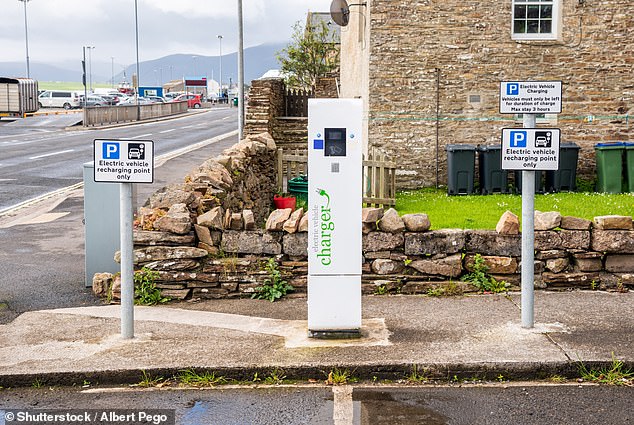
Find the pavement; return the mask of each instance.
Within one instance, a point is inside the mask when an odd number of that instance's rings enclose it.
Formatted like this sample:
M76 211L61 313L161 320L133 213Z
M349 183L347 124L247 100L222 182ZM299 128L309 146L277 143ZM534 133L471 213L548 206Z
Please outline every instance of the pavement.
M449 297L407 296L363 296L362 338L347 340L324 340L307 338L307 298L298 296L273 303L261 300L241 299L170 303L153 307L135 306L135 338L126 340L120 337L119 305L102 305L25 312L0 328L0 387L31 386L35 381L47 385L73 385L88 381L101 384L139 383L143 374L167 377L189 368L209 371L226 378L251 380L255 374L267 377L273 370L281 371L290 379L324 379L333 369L348 370L355 378L403 380L415 370L431 378L450 379L454 377L488 379L539 379L555 376L578 377L579 361L589 368L610 365L615 357L632 367L634 363L634 293L612 293L595 291L537 292L535 296L535 326L531 329L521 328L520 294Z

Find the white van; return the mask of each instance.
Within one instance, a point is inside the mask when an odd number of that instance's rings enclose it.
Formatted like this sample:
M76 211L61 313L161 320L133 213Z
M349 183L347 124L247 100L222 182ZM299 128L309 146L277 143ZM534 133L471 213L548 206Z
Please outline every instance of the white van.
M38 98L40 108L47 107L52 107L68 109L77 108L81 106L80 98L81 92L58 90L48 90L40 94Z

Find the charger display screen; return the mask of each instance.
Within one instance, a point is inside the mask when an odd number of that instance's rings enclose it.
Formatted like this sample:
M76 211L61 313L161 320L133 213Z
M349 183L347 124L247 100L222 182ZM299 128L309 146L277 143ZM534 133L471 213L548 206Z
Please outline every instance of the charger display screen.
M325 156L346 156L346 128L325 128L325 142L324 146L325 150Z

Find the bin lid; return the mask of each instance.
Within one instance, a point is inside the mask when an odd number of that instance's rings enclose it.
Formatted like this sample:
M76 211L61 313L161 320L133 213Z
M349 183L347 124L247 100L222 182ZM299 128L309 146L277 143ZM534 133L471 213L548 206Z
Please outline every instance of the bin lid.
M308 182L308 176L306 175L302 175L290 179L289 182L301 183L305 183Z
M576 143L570 142L566 142L568 143L561 143L560 145L560 149L574 149L579 150L580 148Z
M497 144L493 145L480 145L478 148L479 151L483 152L495 150L501 150L501 145Z
M467 144L447 144L445 148L446 151L475 151L475 146Z
M604 143L599 143L594 146L595 149L621 149L625 146L625 142L606 142Z

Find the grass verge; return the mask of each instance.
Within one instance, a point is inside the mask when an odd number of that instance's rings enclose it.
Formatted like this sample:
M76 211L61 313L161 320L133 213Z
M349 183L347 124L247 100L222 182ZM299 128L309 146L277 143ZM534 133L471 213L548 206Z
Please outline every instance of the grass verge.
M447 196L445 189L426 188L418 190L398 192L396 200L396 208L400 215L411 213L424 213L428 215L432 225L432 229L453 228L470 229L483 229L490 230L494 229L501 215L508 210L521 217L521 196L508 194ZM535 209L541 211L558 211L564 216L572 216L591 220L596 216L616 214L630 216L634 214L634 193L622 194L612 194L588 192L562 192L550 194L535 194Z

